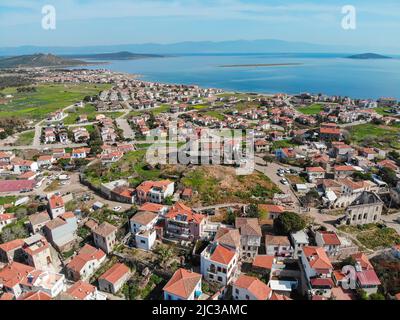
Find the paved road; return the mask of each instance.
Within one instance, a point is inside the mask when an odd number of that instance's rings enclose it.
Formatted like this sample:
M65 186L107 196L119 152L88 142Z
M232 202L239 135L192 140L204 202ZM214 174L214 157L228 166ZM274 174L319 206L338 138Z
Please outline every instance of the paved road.
M399 235L400 235L400 223L398 222L400 218L400 212L397 213L389 215L383 215L381 219L384 221L387 226L392 228L396 230Z
M285 194L290 194L294 202L296 212L300 212L300 203L295 193L291 187L291 186L284 185L279 181L283 178L277 175L277 170L284 167L287 168L292 168L296 170L299 170L299 168L285 166L285 165L274 163L269 163L265 166L260 165L260 163L265 163L262 159L256 156L256 162L255 169L260 172L266 175L272 182L276 184L279 189Z
M85 147L88 145L86 144L80 144L72 143L70 144L50 144L34 146L33 145L21 146L6 146L0 147L0 151L24 150L30 150L34 149L39 150L49 149L66 148L76 148Z
M135 134L127 120L126 117L129 114L130 110L128 110L124 112L124 114L116 119L117 126L121 129L122 129L124 138L127 139L135 139Z

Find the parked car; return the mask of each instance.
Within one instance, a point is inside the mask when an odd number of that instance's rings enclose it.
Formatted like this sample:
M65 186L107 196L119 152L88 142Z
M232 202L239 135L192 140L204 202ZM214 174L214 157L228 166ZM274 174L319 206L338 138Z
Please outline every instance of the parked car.
M280 180L280 182L284 185L289 185L289 184L288 180L284 178L285 179Z
M117 206L113 208L113 211L117 212L121 211L122 207L121 206Z

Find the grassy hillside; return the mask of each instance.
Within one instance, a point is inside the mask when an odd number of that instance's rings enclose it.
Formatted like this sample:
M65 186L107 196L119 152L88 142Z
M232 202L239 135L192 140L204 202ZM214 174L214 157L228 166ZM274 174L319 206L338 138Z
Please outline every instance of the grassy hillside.
M58 84L41 84L36 87L36 92L22 93L17 92L17 88L7 88L1 91L3 94L12 94L14 97L10 103L0 106L0 117L9 117L13 116L36 120L47 118L48 114L82 100L86 96L98 94L101 90L109 89L111 85L87 84L66 84L62 85Z

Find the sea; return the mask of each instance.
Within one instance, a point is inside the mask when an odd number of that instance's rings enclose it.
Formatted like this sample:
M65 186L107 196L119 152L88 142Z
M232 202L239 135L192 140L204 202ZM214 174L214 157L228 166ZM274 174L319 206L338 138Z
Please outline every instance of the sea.
M174 55L158 58L117 61L107 61L107 65L90 66L89 68L104 68L114 71L136 74L143 80L147 81L178 84L198 85L202 87L219 88L228 91L270 94L281 93L296 94L305 92L319 94L346 96L358 99L377 99L381 97L394 97L400 99L400 56L393 57L393 59L373 60L360 60L346 58L352 54L310 54L262 53L258 54L200 54ZM292 64L277 66L256 66L262 64ZM238 67L223 67L228 65L247 65Z

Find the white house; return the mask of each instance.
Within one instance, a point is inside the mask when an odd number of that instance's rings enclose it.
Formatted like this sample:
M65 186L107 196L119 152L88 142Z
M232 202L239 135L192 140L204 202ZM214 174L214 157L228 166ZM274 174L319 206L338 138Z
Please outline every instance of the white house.
M99 288L101 290L112 294L116 294L122 288L126 281L128 281L131 275L130 270L127 266L121 263L117 263L114 265L102 275L98 278Z
M140 211L130 219L130 223L131 233L135 235L136 245L139 248L145 250L151 250L155 243L156 239L156 232L154 228L158 220L158 214L152 212L144 211Z
M201 254L201 273L207 281L215 282L222 286L224 286L230 283L237 272L237 268L239 259L239 255L236 250L233 250L219 244L211 243Z
M257 300L261 301L270 299L272 295L272 289L267 285L255 277L244 275L240 275L237 280L233 283L232 288L232 292L233 300L245 301L252 300Z
M265 238L265 242L266 254L270 256L284 257L288 257L291 256L293 251L289 240L287 236L282 236L266 235Z
M66 296L68 299L75 300L107 300L107 296L106 295L99 292L96 287L86 282L80 280L71 286L66 292Z
M106 259L106 255L101 249L97 249L93 247L88 244L86 244L79 252L76 256L73 257L71 261L67 264L66 269L66 273L69 278L75 281L88 279L100 266Z
M14 173L19 174L21 174L29 171L36 172L38 171L38 166L37 162L28 160L16 159L13 160L14 168Z
M322 247L326 251L329 256L335 256L339 255L340 252L341 242L339 238L335 232L325 231L317 231L315 234L315 239L317 246Z
M49 211L52 218L53 219L65 213L65 206L63 198L59 195L53 194L49 199Z
M302 249L310 244L309 238L307 234L304 230L302 230L295 233L291 233L290 235L293 247L293 257L296 259L301 255Z

